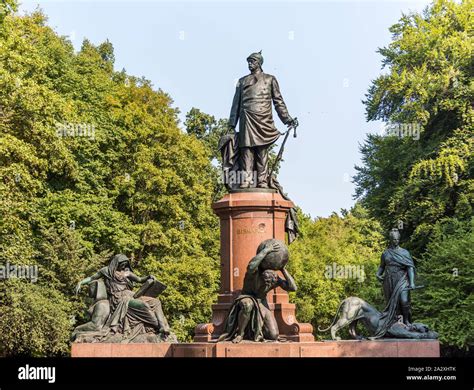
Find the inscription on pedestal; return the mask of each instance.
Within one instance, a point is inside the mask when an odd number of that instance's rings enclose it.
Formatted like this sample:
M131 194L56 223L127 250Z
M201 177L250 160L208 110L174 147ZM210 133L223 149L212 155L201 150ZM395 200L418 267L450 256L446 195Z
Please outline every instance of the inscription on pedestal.
M255 227L245 228L239 228L237 229L237 233L238 235L243 234L248 234L265 233L266 231L266 225L263 223L262 223Z

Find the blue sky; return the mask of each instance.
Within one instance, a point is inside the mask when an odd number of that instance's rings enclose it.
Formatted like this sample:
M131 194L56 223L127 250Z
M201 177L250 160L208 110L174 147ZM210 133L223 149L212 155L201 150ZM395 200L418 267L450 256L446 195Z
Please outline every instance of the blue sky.
M298 138L289 138L278 180L295 203L312 216L325 216L353 205L354 186L351 180L355 165L360 163L359 145L368 133L381 133L382 123L366 123L362 101L371 81L381 73L381 56L376 53L377 48L387 45L391 38L388 28L398 20L403 12L421 11L429 1L258 1L111 1L22 1L20 11L32 11L39 5L49 18L49 25L62 35L67 35L78 50L84 37L97 44L109 39L114 45L117 70L125 68L128 73L150 79L156 88L160 88L170 94L184 121L185 113L194 106L218 118L228 118L236 79L248 73L246 58L251 52L263 50L265 72L276 76L291 115L299 118ZM276 126L283 131L284 126L275 115Z

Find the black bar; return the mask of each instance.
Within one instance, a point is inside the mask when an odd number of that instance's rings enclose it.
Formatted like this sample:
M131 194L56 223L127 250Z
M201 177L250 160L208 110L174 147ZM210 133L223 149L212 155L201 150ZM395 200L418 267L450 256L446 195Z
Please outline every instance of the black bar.
M142 384L219 384L223 386L235 384L275 384L279 385L304 383L309 384L382 385L398 385L401 389L426 387L433 388L464 388L473 389L474 381L474 366L472 358L278 358L271 359L261 358L80 358L2 358L0 362L0 390L7 390L18 386L36 388L40 385L47 388L53 387L61 388L65 385L78 385L96 388L114 385L132 388ZM28 365L32 367L55 367L55 383L50 383L46 380L22 380L18 379L19 369ZM407 376L420 376L410 380ZM441 380L429 377L442 376Z

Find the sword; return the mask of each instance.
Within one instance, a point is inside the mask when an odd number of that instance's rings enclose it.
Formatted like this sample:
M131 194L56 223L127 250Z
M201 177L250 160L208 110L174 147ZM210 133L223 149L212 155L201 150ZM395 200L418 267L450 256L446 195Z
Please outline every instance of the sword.
M412 290L421 289L425 287L424 285L418 285L420 286L415 286L412 288L406 288L402 291L408 291Z
M293 120L292 124L285 133L281 133L286 135L285 136L277 156L275 160L269 175L271 181L272 177L274 171L282 157L284 149L285 144L292 129L293 131L293 137L296 138L297 136L296 130L299 124L297 119L296 116Z

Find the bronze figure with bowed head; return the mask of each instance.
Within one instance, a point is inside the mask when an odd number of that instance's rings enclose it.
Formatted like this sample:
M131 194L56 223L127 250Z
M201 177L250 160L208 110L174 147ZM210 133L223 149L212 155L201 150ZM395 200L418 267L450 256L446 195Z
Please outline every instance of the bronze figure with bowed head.
M288 260L288 249L283 242L273 239L262 241L258 248L256 256L252 258L248 265L241 294L235 300L226 319L223 333L217 341L231 341L238 344L245 339L253 341L277 341L279 336L279 329L273 313L269 307L267 300L267 293L278 286L287 291L296 291L296 285L292 277L284 267ZM275 270L281 270L285 280L279 277Z
M161 302L157 296L166 288L152 276L139 277L133 271L128 258L121 253L112 257L108 266L102 268L95 274L80 281L76 287L76 294L78 294L82 286L96 284L94 296L95 303L90 310L92 317L90 322L79 326L74 330L72 339L78 341L121 342L125 341L132 342L139 340L146 342L175 341L175 335L171 333L167 320L163 312ZM138 292L131 291L136 283L144 284Z

